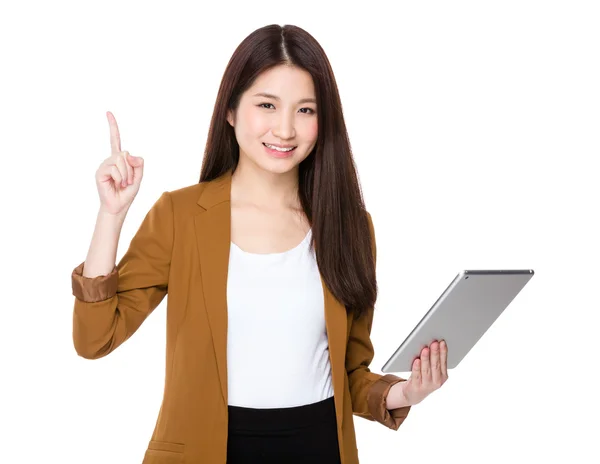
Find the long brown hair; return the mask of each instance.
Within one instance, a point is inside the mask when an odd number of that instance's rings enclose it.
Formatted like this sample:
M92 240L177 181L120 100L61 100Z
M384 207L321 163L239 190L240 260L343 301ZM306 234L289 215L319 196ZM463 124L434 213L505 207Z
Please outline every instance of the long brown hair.
M312 228L312 239L310 245L315 251L318 267L325 283L334 296L357 318L373 308L377 297L377 285L375 271L375 243L371 239L370 217L366 211L344 119L340 97L332 69L324 50L309 33L297 26L273 24L257 29L244 39L234 52L224 72L209 129L199 182L207 182L236 169L239 158L239 148L234 130L227 122L227 110L236 111L242 94L251 86L260 73L279 65L297 66L311 74L316 91L318 122L318 136L314 150L299 164L299 200Z

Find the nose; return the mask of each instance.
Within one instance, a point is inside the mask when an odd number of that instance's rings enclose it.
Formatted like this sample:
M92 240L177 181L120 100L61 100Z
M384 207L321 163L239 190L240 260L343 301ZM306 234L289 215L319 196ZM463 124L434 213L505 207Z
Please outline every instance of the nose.
M272 131L275 137L283 140L292 138L295 136L294 117L293 115L286 114L282 113L282 116L276 119Z

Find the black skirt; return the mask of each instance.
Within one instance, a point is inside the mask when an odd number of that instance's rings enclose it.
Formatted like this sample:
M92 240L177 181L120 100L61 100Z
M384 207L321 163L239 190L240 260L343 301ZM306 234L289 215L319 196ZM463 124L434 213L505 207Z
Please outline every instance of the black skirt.
M320 402L295 407L264 409L247 408L229 405L227 457L227 464L268 464L272 463L283 464L307 463L322 464L340 464L340 460L334 400L333 396Z

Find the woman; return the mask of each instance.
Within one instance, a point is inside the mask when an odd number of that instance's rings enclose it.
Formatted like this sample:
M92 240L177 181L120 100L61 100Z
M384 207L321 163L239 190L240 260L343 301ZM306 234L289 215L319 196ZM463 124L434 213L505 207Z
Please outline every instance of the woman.
M212 118L199 183L162 194L143 221L118 266L114 263L121 226L143 176L143 160L121 150L119 131L114 117L108 112L112 152L95 173L101 205L87 259L73 270L72 281L75 298L73 337L77 354L93 360L107 355L130 337L167 294L167 360L163 403L143 463L358 463L353 414L398 430L410 409L447 380L445 344L435 342L416 359L409 379L372 373L368 368L374 354L370 336L376 294L375 237L371 218L363 203L333 73L325 53L313 37L299 27L271 25L254 31L236 49L225 71Z

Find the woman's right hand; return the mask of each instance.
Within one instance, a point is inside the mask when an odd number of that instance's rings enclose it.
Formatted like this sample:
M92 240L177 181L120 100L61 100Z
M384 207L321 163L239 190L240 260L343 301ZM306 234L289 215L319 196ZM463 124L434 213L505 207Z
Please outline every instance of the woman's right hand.
M116 120L112 113L107 112L110 130L111 156L103 161L96 172L95 178L101 202L100 211L114 215L125 214L138 192L143 175L144 160L140 157L131 156L128 151L121 151L120 135Z

